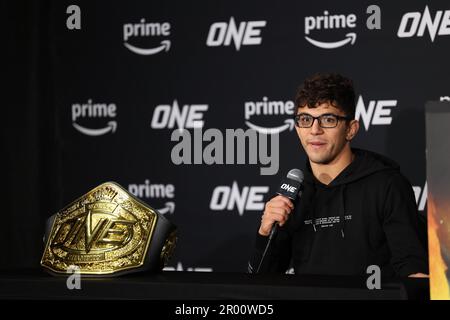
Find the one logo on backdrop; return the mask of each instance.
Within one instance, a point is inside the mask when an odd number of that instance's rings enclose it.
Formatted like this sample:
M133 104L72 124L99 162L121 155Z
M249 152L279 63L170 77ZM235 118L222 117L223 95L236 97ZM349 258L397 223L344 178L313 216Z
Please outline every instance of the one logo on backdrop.
M357 27L356 26L356 22L357 18L355 14L330 14L326 9L321 16L307 16L304 21L305 39L314 46L324 49L335 49L349 44L352 45L355 43L357 35L356 32L347 32ZM338 29L347 30L343 38L336 41L330 41L318 40L316 35L313 39L312 31L321 30L336 30Z
M408 12L403 15L401 20L397 34L398 38L408 38L416 36L419 37L423 37L426 31L427 31L433 43L437 35L441 36L446 35L450 35L450 10L437 10L433 17L430 13L428 6L426 6L423 12Z
M242 216L245 211L263 211L265 203L263 202L265 194L267 194L269 190L269 186L245 186L240 188L235 180L230 188L230 186L217 186L213 191L210 203L210 209L216 211L222 211L224 210L233 211L237 208L239 215Z
M371 125L389 125L392 123L391 108L396 107L397 105L397 100L371 100L365 104L362 96L360 95L357 103L355 115L356 120L362 120L364 127L367 132Z
M145 202L148 202L149 205L156 209L159 213L164 214L173 214L175 210L175 204L174 200L175 196L175 186L172 184L152 184L149 179L145 179L144 183L138 184L129 184L128 191Z
M263 20L259 21L246 21L240 22L238 26L232 16L228 22L219 22L213 23L210 27L206 43L208 47L229 46L233 43L238 52L242 46L253 45L260 45L262 42L261 29L266 26L266 21Z
M167 22L162 23L152 22L148 23L142 18L139 23L127 23L123 25L123 34L124 46L131 51L140 55L152 55L160 53L160 52L169 51L172 42L166 37L170 36L170 31L171 25ZM158 39L151 42L152 46L148 42L147 38Z
M440 97L439 101L442 102L450 101L450 96L440 96Z
M293 117L294 111L294 101L269 101L268 97L263 97L262 101L249 101L244 103L245 113L245 124L251 129L263 134L276 134L287 130L291 132L294 128L294 121ZM265 116L269 116L273 122L273 117L279 118L280 115L289 117L283 119L281 125L273 126L265 126L251 122L249 118L260 118Z
M167 128L172 129L176 127L179 129L202 128L204 124L203 116L208 109L208 105L204 104L186 104L181 107L175 99L171 105L158 105L154 110L151 125L152 129L163 129Z
M72 104L72 124L75 129L81 133L90 136L98 136L115 132L117 128L117 121L112 119L116 118L117 110L117 106L113 103L93 103L92 99L88 99L87 103L76 103ZM91 122L85 119L101 119L103 124L96 128L87 125Z
M425 208L427 201L427 196L428 192L427 187L427 183L426 181L423 187L419 186L413 186L413 190L414 192L417 205L419 211L423 211Z
M176 267L171 266L167 266L163 268L163 271L179 271L198 272L212 272L213 270L213 268L209 267L190 267L184 268L182 263L180 262L179 261L176 265Z

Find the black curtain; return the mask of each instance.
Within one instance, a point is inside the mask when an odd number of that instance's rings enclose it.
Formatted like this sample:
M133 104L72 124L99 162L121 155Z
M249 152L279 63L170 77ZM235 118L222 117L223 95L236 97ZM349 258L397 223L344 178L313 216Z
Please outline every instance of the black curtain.
M43 248L42 236L45 219L56 211L59 203L58 158L58 145L56 129L56 111L52 99L51 43L48 42L52 15L50 2L42 1L11 1L2 1L0 13L2 24L5 57L3 72L3 119L1 127L4 170L3 188L1 205L2 215L0 268L38 267Z

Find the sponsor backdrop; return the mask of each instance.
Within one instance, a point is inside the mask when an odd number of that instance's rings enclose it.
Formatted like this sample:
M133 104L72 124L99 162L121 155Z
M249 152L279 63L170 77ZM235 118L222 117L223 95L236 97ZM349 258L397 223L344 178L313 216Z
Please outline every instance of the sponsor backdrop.
M39 234L45 218L102 182L115 181L165 215L179 227L179 240L176 251L167 269L175 270L244 272L265 202L277 190L280 180L292 168L303 169L306 159L293 125L294 97L297 88L307 76L317 72L338 72L353 79L357 95L357 116L362 126L352 145L384 154L397 161L414 188L420 215L424 218L427 199L424 104L430 100L450 100L448 53L450 49L450 6L448 1L371 2L367 1L238 1L180 2L148 1L54 1L37 8L39 27L28 25L41 53L34 65L39 71L41 104L34 105L40 131L46 139L39 141L48 158L41 156L39 194L46 197L35 210L41 220L29 228ZM260 134L248 137L247 143L233 145L232 137L252 128ZM33 246L24 245L25 253L36 259L40 254L26 252L41 247L38 238ZM20 260L31 266L30 258ZM51 192L42 191L47 186Z

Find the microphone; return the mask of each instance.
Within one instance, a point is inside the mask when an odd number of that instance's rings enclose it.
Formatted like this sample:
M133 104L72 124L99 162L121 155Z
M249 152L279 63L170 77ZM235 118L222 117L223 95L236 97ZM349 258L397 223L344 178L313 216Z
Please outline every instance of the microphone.
M290 170L285 178L281 181L280 186L276 194L286 197L294 202L298 196L301 196L301 186L303 182L304 178L304 173L300 170L295 168ZM269 235L269 242L274 235L277 231L278 227L278 223L274 223L272 227L271 231Z
M294 202L298 196L301 196L301 186L304 179L304 175L302 171L298 169L291 169L288 173L286 177L281 181L280 186L276 194L289 198ZM266 256L268 249L270 246L273 237L277 231L278 227L278 223L274 223L271 229L267 243L263 253L262 254L259 264L256 270L256 273L259 273L261 267Z

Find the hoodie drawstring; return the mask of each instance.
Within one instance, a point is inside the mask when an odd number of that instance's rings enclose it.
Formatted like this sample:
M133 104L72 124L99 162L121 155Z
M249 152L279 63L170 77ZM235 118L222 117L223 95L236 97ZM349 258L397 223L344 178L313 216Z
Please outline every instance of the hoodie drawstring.
M315 205L315 198L312 205L311 216L312 214L312 225L315 233L317 231L316 228L316 222ZM315 184L313 184L314 192L313 191L314 197L316 197L317 189Z
M339 221L340 219L341 232L342 238L345 238L345 232L344 234L345 224L345 190L346 186L347 185L343 184L340 189L340 195L341 201L340 212Z

